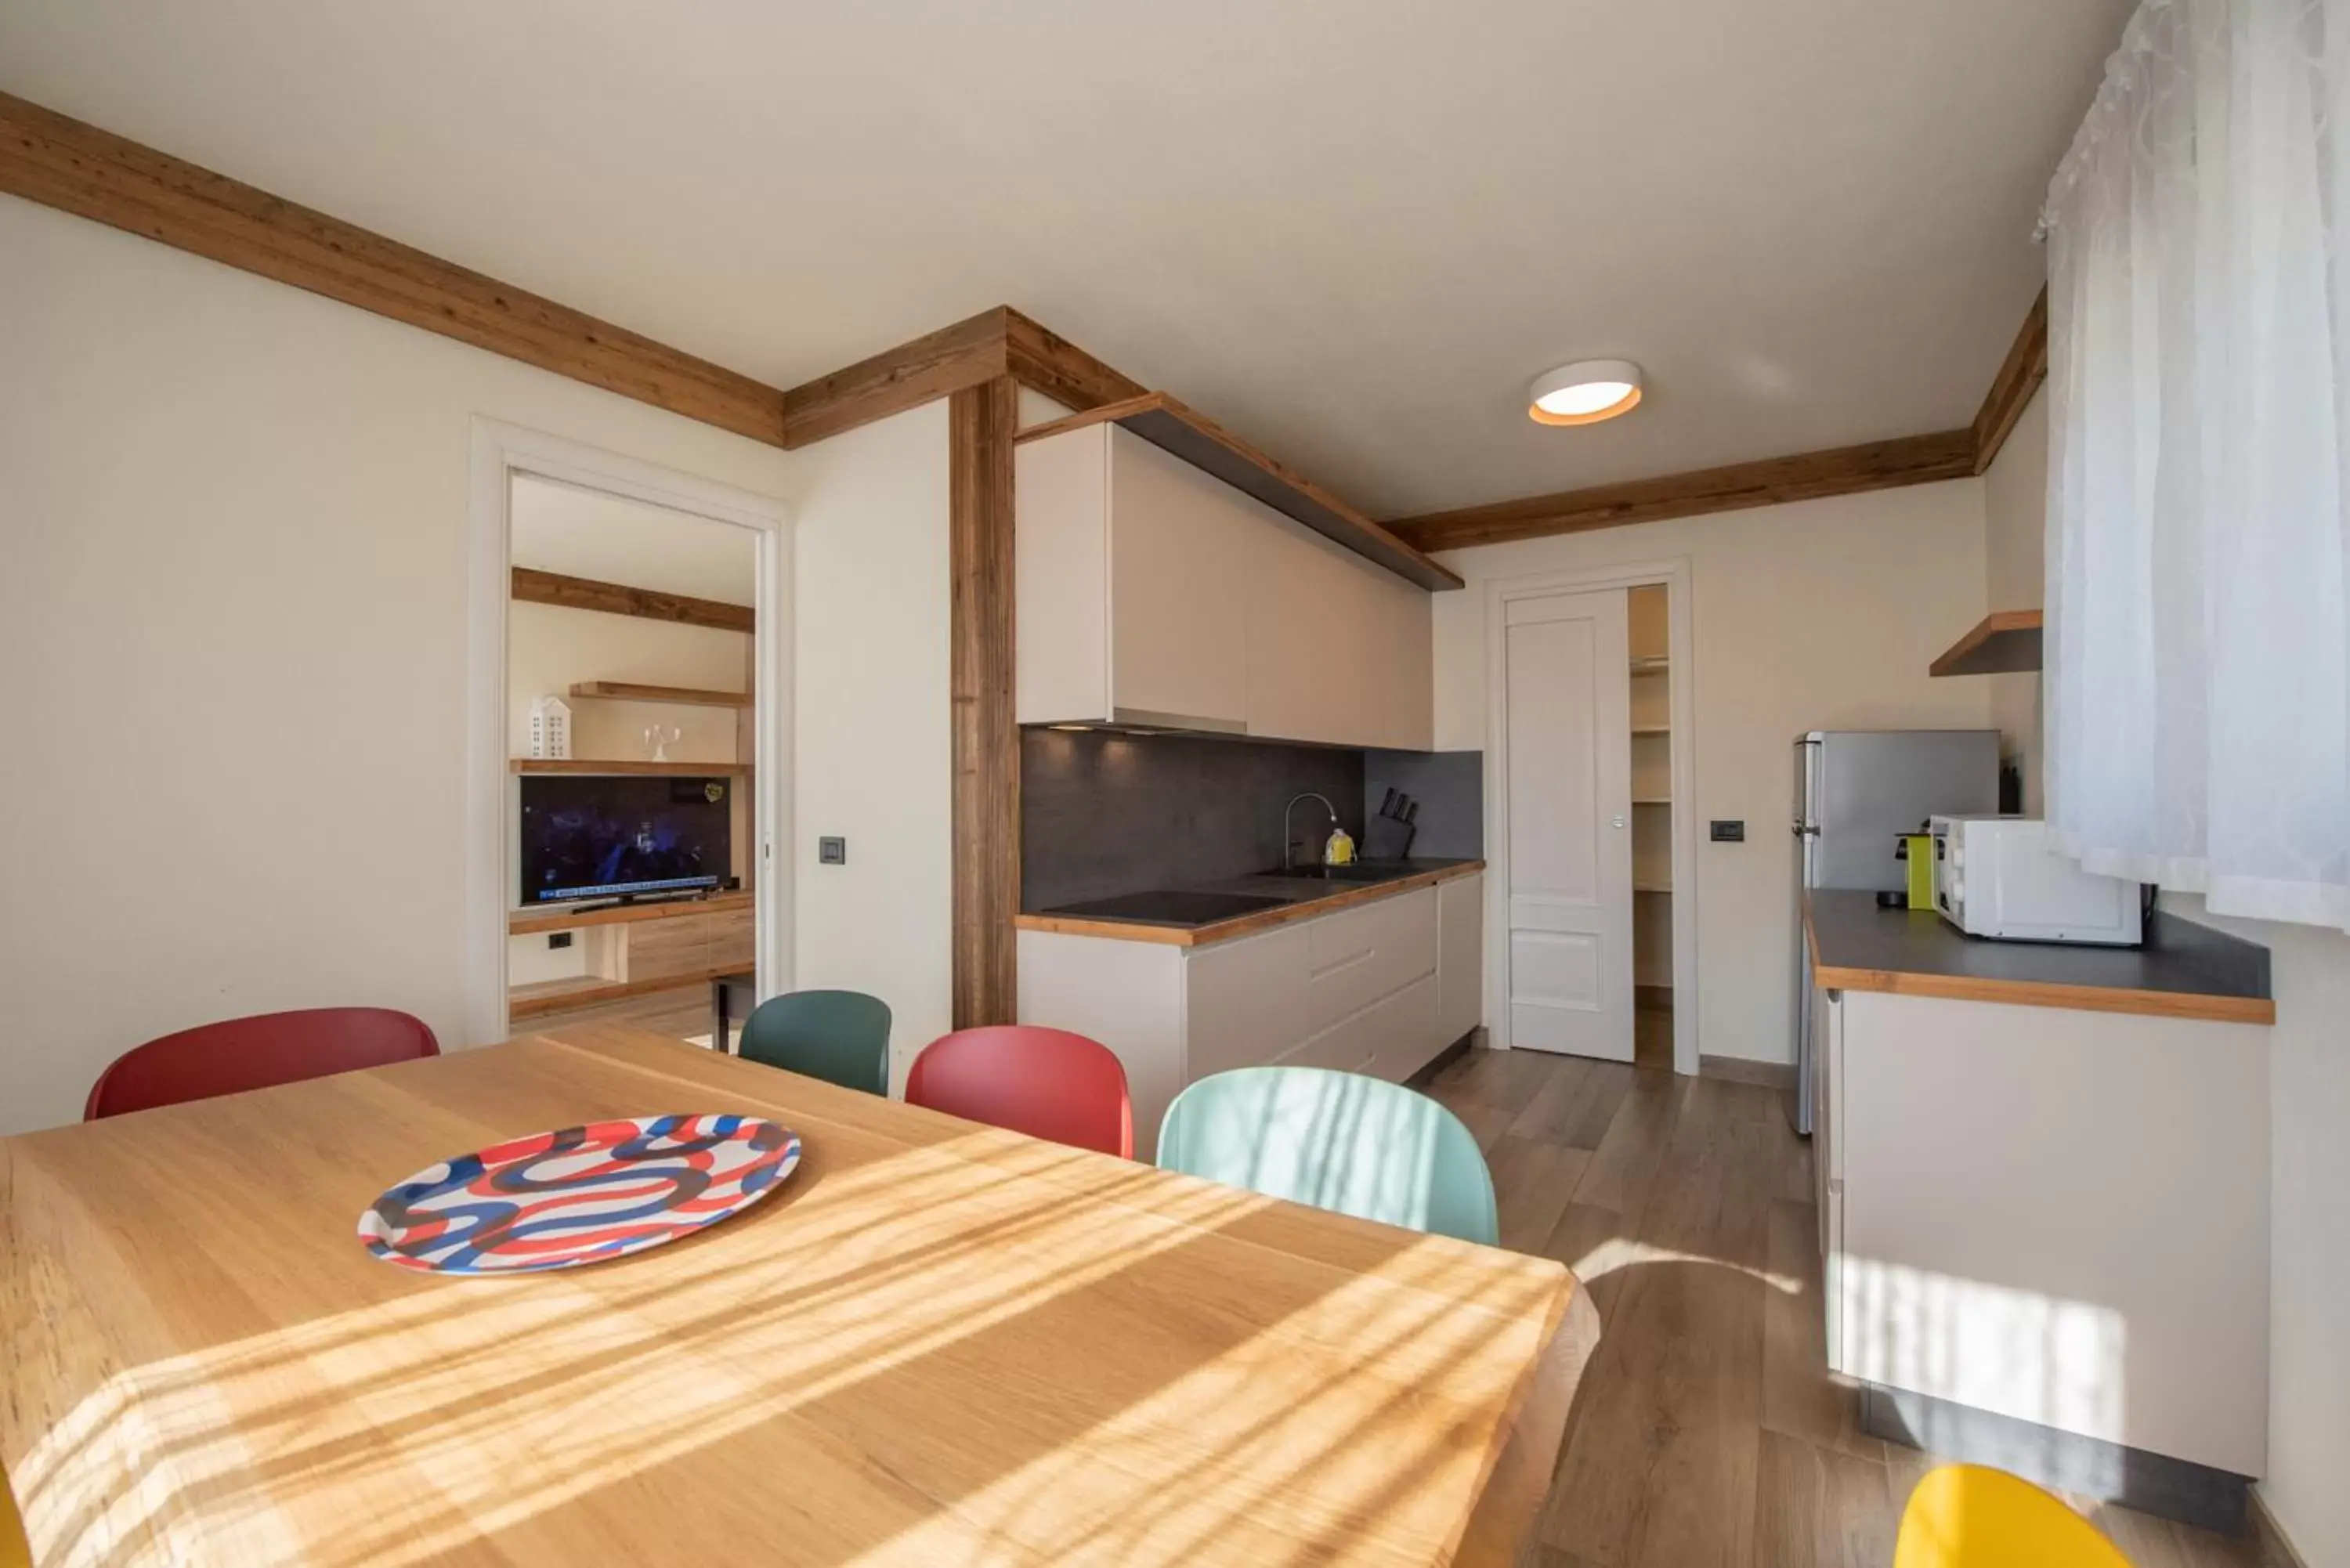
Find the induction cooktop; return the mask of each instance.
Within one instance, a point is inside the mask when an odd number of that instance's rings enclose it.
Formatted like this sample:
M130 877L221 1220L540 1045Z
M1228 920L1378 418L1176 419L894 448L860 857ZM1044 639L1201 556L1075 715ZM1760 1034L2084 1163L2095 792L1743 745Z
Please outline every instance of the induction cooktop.
M1042 911L1049 915L1119 920L1187 928L1203 926L1280 907L1293 900L1242 894L1185 891L1154 891L1120 896L1059 907Z

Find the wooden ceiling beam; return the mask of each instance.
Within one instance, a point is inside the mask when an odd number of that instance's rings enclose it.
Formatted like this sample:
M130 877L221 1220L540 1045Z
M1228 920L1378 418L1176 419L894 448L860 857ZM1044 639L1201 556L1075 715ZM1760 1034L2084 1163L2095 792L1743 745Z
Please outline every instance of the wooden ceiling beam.
M1696 515L1965 477L1974 473L1972 431L1962 430L1754 462L1440 513L1388 523L1386 527L1421 551L1437 551Z
M1981 474L1990 468L2032 398L2047 378L2049 364L2047 289L2043 286L2032 306L1974 421L1972 431L1975 443L1974 473Z
M0 190L773 444L784 442L784 395L751 379L549 300L10 95L0 93Z
M1007 370L1015 379L1079 413L1142 396L1149 389L1021 313L1005 306Z
M2047 296L2044 286L2028 314L1971 426L1965 429L1721 467L1392 520L1386 528L1424 552L1605 528L1979 475L1987 471L2048 372Z
M801 447L1005 375L1008 306L996 306L785 391L785 445Z
M518 566L511 567L511 597L517 600L748 633L756 629L754 607Z

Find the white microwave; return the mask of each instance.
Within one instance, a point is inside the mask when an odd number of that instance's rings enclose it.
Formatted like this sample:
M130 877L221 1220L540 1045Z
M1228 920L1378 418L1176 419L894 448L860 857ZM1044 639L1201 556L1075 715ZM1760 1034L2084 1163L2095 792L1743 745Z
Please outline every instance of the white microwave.
M1935 907L1941 916L1969 934L1991 939L2133 946L2142 940L2141 885L2090 873L2052 848L2044 821L2014 816L1939 815L1929 818Z

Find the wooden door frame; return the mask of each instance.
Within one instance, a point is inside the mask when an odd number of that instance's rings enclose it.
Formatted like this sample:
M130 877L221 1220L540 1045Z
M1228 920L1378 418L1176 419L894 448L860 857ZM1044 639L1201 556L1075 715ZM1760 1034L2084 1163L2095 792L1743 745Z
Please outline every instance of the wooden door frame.
M512 479L524 475L650 504L694 517L754 530L757 539L754 646L752 884L754 889L755 961L762 997L792 988L794 974L794 881L791 857L776 848L791 842L793 750L792 545L789 513L783 502L676 469L477 415L472 420L469 523L465 819L464 1044L490 1044L508 1038L507 939L512 896L514 787L507 732Z
M1510 891L1506 649L1506 612L1511 601L1660 585L1668 588L1669 728L1674 806L1672 821L1674 1002L1674 1071L1691 1075L1699 1072L1699 970L1697 867L1694 807L1693 644L1690 624L1691 558L1681 556L1659 562L1546 572L1488 579L1484 584L1487 719L1485 784L1487 832L1485 1006L1489 1039L1495 1049L1512 1049L1508 1013L1507 952Z

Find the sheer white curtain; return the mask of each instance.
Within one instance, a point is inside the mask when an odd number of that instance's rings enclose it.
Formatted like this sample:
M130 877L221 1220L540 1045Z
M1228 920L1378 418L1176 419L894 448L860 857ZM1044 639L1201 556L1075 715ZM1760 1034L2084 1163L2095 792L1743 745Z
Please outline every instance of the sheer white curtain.
M2047 813L2062 842L2092 869L2206 893L2214 911L2350 928L2350 0L2147 0L2127 28L2096 102L2050 189L2051 436L2046 646Z

